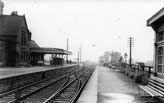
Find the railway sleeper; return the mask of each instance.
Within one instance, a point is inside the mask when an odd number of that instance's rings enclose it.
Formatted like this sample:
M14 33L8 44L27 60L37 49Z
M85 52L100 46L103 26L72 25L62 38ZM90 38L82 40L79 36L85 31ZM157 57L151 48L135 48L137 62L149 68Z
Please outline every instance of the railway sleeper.
M0 103L6 103L5 99L4 101L2 101L0 100Z
M62 99L69 98L70 99L74 96L72 95L68 95L66 96L60 96L56 98L58 99ZM56 100L56 99L55 98L55 100Z
M66 101L64 102L68 101L66 102L70 101L70 98L57 98L53 101Z
M68 91L63 91L66 93L63 93L63 94L67 93L65 94L75 94L77 92L75 91L70 91L66 90Z
M0 102L1 103L1 101L5 101L14 100L11 98L4 98L0 100Z
M51 103L68 103L68 101L54 101L52 102L48 102Z
M28 89L26 90L25 91L27 95L27 91L28 93L34 91L35 90Z
M65 92L76 91L78 89L76 88L67 88L67 89L63 91Z
M61 94L60 97L70 97L75 93L63 93L65 94Z
M1 98L3 99L14 99L16 97L12 96L8 96L6 97ZM1 99L0 98L0 100L1 100Z
M9 95L7 96L5 97L5 96L0 99L0 100L4 98L11 98L15 98L15 95Z

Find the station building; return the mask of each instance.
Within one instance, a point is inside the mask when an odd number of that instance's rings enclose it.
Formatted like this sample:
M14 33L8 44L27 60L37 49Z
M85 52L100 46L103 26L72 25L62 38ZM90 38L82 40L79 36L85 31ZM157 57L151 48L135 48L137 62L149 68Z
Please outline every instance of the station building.
M39 47L39 46L35 41L31 39L32 34L28 28L25 15L18 15L16 11L11 13L11 15L3 15L3 11L4 3L0 0L0 66L10 66L29 65L36 65L44 62L44 55L47 54L52 54L54 60L54 57L57 62L53 62L53 64L63 64L64 58L63 60L63 55L68 55L72 54L72 53L63 49L55 48L47 48Z
M154 46L155 50L154 48L155 51L154 56L154 64L155 72L156 76L163 78L164 78L164 8L163 8L156 13L149 19L147 21L147 26L151 26L153 29L155 33L155 37Z

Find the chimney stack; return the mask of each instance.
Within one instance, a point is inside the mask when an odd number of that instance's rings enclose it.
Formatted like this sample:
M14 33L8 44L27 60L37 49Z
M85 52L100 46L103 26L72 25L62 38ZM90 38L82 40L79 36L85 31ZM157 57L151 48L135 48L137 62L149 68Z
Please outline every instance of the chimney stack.
M18 12L16 11L12 11L11 15L13 16L17 16L18 14Z

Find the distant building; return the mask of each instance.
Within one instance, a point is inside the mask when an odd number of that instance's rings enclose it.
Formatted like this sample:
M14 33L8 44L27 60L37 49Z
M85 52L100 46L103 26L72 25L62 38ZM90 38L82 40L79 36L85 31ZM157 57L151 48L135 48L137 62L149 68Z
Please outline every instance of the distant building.
M39 47L35 41L31 40L31 38L32 34L28 28L28 26L26 20L25 15L18 15L16 11L12 12L11 15L3 15L3 9L4 5L2 1L0 0L0 66L9 66L26 65L30 64L31 65L36 65L42 62L44 62L44 55L47 54L54 54L57 56L55 57L63 60L63 55L67 55L71 54L71 52L56 48L43 48ZM59 63L62 64L62 62Z
M152 27L155 33L155 37L154 46L155 50L154 57L154 65L155 71L158 77L164 78L164 8L163 8L160 10L149 19L147 21L147 25Z
M120 53L116 51L117 52L112 52L111 55L111 63L115 63L113 64L118 63L119 63L119 60L121 56L121 53Z

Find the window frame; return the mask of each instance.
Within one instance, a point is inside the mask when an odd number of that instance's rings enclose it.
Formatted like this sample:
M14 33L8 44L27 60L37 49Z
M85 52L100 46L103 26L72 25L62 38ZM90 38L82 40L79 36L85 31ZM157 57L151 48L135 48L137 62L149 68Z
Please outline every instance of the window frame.
M26 43L26 33L23 29L21 32L21 44L25 45Z
M163 75L164 74L164 46L162 45L157 47L157 73L162 74ZM158 72L158 66L162 66L162 72ZM161 53L159 53L159 48L162 48L162 52ZM159 57L161 57L161 63L159 64ZM160 54L160 55L159 55Z

